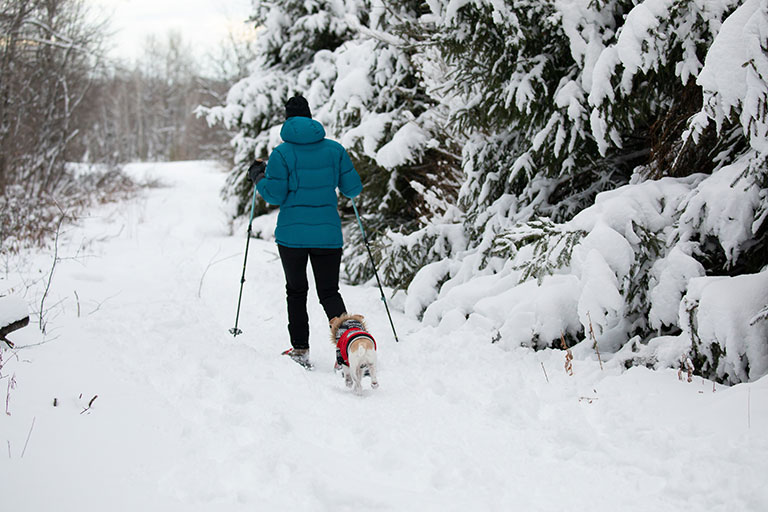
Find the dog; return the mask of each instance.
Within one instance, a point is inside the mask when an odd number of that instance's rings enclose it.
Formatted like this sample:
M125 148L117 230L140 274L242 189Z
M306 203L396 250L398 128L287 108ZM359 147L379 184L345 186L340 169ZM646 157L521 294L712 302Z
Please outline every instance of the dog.
M376 342L372 335L367 331L363 315L350 315L345 313L339 317L333 318L330 322L332 343L337 347L337 361L341 366L345 379L346 386L351 387L356 394L362 395L362 378L366 367L371 379L371 386L374 390L379 387L376 370L377 362Z

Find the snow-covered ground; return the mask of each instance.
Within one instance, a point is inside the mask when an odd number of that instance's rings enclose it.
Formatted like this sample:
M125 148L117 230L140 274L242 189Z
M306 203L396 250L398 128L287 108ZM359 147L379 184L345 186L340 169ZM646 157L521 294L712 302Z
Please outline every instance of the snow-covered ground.
M671 370L626 369L608 360L603 371L593 357L576 358L571 377L564 372L565 352L502 348L490 343L492 334L471 321L428 327L394 310L400 343L394 341L378 290L371 286L343 286L342 293L351 312L363 313L379 342L380 388L355 397L332 370L334 355L321 308L310 290L313 372L307 372L279 354L287 345L282 269L272 242L251 241L240 325L245 334L232 338L245 242L245 226L237 225L233 235L218 194L226 174L209 162L130 166L135 176L155 176L165 184L130 202L103 206L63 235L50 292L45 300L46 334L41 334L36 321L10 336L18 349L2 351L0 434L0 504L7 511L202 510L366 510L679 511L768 511L768 378L728 388L695 377L689 384ZM0 289L26 293L30 311L38 310L53 256L31 256L24 267L5 261Z

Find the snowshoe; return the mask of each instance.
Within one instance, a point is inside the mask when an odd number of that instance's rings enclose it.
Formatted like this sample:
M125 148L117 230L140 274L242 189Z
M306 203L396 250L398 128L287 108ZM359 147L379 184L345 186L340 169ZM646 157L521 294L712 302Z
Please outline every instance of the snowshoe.
M315 368L312 364L309 359L309 349L300 349L290 348L281 353L291 358L292 360L308 370L312 370Z

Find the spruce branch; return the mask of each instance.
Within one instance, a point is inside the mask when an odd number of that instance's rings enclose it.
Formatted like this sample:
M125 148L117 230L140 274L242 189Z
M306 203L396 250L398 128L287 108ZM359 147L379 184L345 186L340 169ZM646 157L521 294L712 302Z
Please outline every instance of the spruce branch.
M534 278L540 283L546 275L551 275L555 270L568 266L571 261L573 251L578 242L585 236L586 232L578 230L568 230L548 219L538 219L501 231L493 240L489 255L505 258L511 258L521 249L526 246L533 246L533 256L514 268L522 271L521 282Z
M756 325L758 322L768 320L768 305L766 305L754 316L749 320L749 325L752 326Z

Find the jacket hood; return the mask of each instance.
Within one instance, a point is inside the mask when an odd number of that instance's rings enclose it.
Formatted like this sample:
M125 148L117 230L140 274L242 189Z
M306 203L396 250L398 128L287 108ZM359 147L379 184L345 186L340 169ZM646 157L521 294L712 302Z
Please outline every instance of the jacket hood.
M297 116L288 118L282 126L280 134L283 141L296 144L310 144L318 142L324 139L326 133L322 125L318 122L310 118Z

